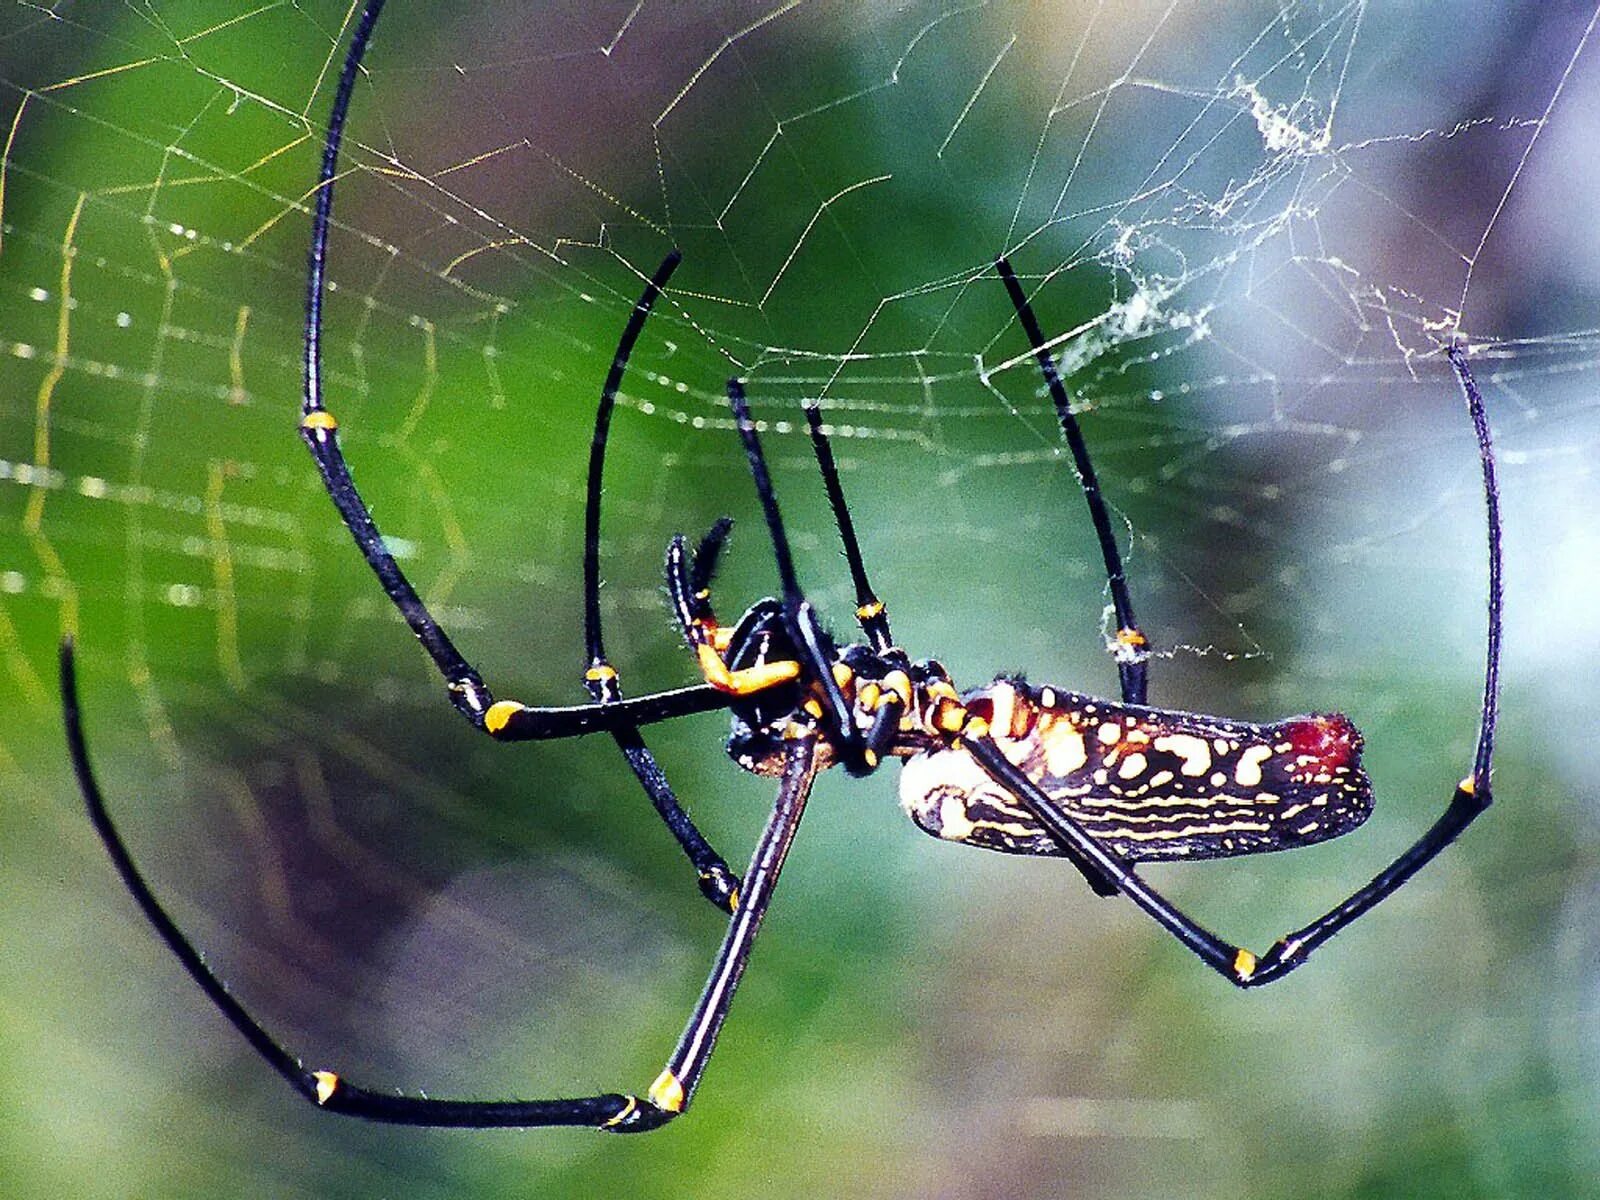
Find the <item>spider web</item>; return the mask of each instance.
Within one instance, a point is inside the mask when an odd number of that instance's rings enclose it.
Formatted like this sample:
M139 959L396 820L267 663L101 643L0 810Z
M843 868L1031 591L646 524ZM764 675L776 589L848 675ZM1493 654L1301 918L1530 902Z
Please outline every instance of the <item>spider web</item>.
M1220 882L1169 876L1229 933L1264 941L1369 876L1442 801L1471 754L1483 655L1483 503L1470 425L1439 348L1458 333L1472 343L1498 439L1513 580L1501 789L1570 795L1593 755L1543 731L1592 723L1595 620L1596 288L1593 10L1453 5L1398 11L1347 4L1017 6L985 3L656 5L391 5L358 82L336 191L326 390L357 478L404 569L496 690L534 703L579 700L582 477L597 390L634 298L669 248L686 257L633 356L608 459L603 558L608 647L633 692L692 679L659 592L662 547L729 511L741 524L718 588L727 615L775 585L723 387L739 374L762 421L805 584L839 630L849 624L851 593L798 413L806 398L823 403L870 568L903 643L975 684L1001 671L1108 693L1104 572L1047 395L991 263L1009 254L1058 354L1124 545L1160 704L1259 718L1338 706L1361 723L1382 795L1374 844L1263 863ZM408 1086L529 1092L621 1085L663 1052L715 933L621 768L598 742L511 756L468 739L339 525L294 435L310 189L352 13L340 3L12 4L0 32L5 111L0 223L0 686L16 716L0 737L10 839L41 866L8 886L18 942L52 931L85 981L111 952L130 976L161 960L136 931L89 918L123 909L73 806L57 743L53 655L64 630L80 635L92 738L140 856L194 934L283 1035ZM921 904L992 914L1047 885L1053 911L1079 902L1049 865L970 860L901 836L882 780L839 793L824 785L775 923L772 991L752 976L750 1007L787 1032L708 1084L752 1105L821 1046L861 1061L831 1097L904 1091L884 1049L972 1019L1022 1030L1002 1003L950 987L929 1032L906 1031L882 996L855 1044L825 1001L785 1015L777 989L826 993L806 955L924 972L948 953L1009 978L976 934L913 939ZM1020 1097L1035 1137L1221 1139L1200 1068L1166 1094L1109 1068L1092 1103L1084 1050L1063 1078L997 1050L979 1107ZM1592 964L1592 885L1577 871L1507 917L1476 891L1450 961L1490 959L1512 931ZM653 738L698 819L737 861L767 792L718 763L714 721ZM1599 1055L1572 1015L1595 1008L1592 969L1578 972L1518 1069L1562 1071L1579 1112ZM1554 805L1505 820L1556 863L1593 830ZM35 1019L37 1056L106 1057L127 1041ZM1075 946L1143 956L1154 939L1095 909ZM197 1013L138 1057L155 1074L188 1038L223 1040ZM1132 976L1059 1002L1109 1021ZM1009 1164L1023 1183L1085 1176L1044 1153ZM18 986L60 992L61 960L44 954ZM1480 1137L1482 1093L1462 1085L1452 1120ZM1347 1122L1374 1069L1362 1067L1332 1101ZM188 994L165 972L139 994L158 1007ZM984 1071L947 1046L929 1059L965 1079ZM981 1194L982 1154L964 1166L950 1194ZM1058 940L1055 911L1021 919L1026 936ZM817 919L844 876L853 914ZM616 1036L603 1052L565 1032L585 1024ZM1373 977L1352 971L1340 994L1352 1010ZM1207 1167L1217 1194L1241 1194L1221 1161ZM1480 846L1479 871L1526 872ZM267 1148L234 1169L266 1179ZM1198 985L1163 959L1163 987Z

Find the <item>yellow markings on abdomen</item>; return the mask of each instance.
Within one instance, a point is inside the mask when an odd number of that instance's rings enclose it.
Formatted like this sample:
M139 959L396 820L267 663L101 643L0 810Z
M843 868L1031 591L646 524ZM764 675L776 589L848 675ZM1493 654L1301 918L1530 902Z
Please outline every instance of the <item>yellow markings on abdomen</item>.
M1261 765L1273 756L1270 746L1256 745L1244 750L1235 769L1234 777L1237 784L1242 787L1256 787L1262 782Z
M961 704L927 705L923 729L949 746L910 756L901 775L900 804L921 829L943 840L1012 853L1058 856L1063 850L1031 807L985 771L957 738L981 738L981 718L988 717L997 749L1092 838L1134 862L1225 857L1276 850L1333 837L1360 823L1371 802L1358 766L1350 767L1353 783L1330 778L1320 791L1315 778L1282 780L1288 752L1279 748L1280 728L1141 709L1002 679L963 695ZM969 708L971 724L958 721L962 704ZM1320 759L1311 766L1333 775Z
M1039 739L1044 752L1046 769L1053 776L1064 777L1084 767L1089 762L1083 734L1068 721L1059 720L1047 726L1042 722L1039 728Z
M1180 769L1182 774L1196 777L1205 774L1211 767L1212 757L1210 744L1203 738L1189 734L1167 734L1155 738L1151 744L1155 750L1172 753L1182 760Z
M1144 773L1149 765L1145 754L1134 752L1125 757L1117 769L1118 778L1125 780L1131 780Z
M992 704L992 715L989 721L997 739L1010 739L1017 697L1014 689L1006 683L999 683L989 689L986 693Z
M905 763L900 778L900 807L924 831L947 841L984 845L986 836L1022 842L1041 836L1041 829L1017 800L992 780L976 760L963 750L940 750L914 756Z
M939 806L939 836L945 840L958 841L965 841L971 838L978 826L966 814L966 794L951 790L943 794Z

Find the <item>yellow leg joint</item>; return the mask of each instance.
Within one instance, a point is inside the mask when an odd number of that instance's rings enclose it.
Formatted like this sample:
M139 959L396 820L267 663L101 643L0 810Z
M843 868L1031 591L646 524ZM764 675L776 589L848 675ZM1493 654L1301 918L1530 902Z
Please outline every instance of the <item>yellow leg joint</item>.
M1257 964L1257 957L1247 949L1240 948L1237 952L1234 962L1233 969L1237 978L1243 981L1248 981L1254 974Z
M860 606L856 611L857 618L862 621L873 619L883 613L885 604L880 600L875 600L867 604Z
M735 695L750 695L797 678L800 671L799 663L791 660L768 663L731 672L714 647L703 643L697 650L699 665L705 680L718 690Z
M967 709L957 701L947 698L940 698L933 715L933 722L939 730L952 734L959 733L966 727L970 719L970 715Z
M592 682L599 682L613 679L617 677L617 671L608 664L599 664L588 669L585 673L585 680Z
M316 1071L312 1073L316 1083L316 1097L318 1105L325 1105L334 1094L340 1082L339 1076L335 1073L330 1071Z
M900 701L902 707L910 707L912 698L912 687L910 679L903 671L896 670L888 673L882 681L882 685L886 692L893 693Z
M728 669L719 652L713 645L703 643L697 646L698 665L704 678L710 683L720 689L727 690L726 684L730 676Z
M337 429L337 421L331 413L325 410L320 409L307 413L303 418L301 424L302 428L318 430L332 431Z
M1475 779L1470 775L1462 780L1458 785L1458 790L1468 796L1475 795L1476 789Z
M682 1111L685 1103L685 1093L682 1085L672 1070L668 1067L654 1082L649 1089L648 1097L655 1106L665 1111L676 1113Z
M525 710L525 706L515 701L503 700L492 705L485 714L484 721L485 727L489 733L495 734L503 730L515 714Z
M1147 639L1140 631L1130 628L1123 628L1118 630L1116 637L1117 642L1122 645L1136 648L1147 645Z

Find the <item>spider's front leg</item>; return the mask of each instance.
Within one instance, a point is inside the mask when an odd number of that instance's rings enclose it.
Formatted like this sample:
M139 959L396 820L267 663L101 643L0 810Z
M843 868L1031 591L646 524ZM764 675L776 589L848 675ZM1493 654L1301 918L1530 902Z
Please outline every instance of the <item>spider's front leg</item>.
M538 1100L471 1100L408 1096L360 1085L327 1068L309 1069L263 1027L220 979L161 904L138 869L111 818L90 763L77 692L73 645L69 638L61 647L61 698L69 753L91 822L137 906L197 986L267 1064L318 1110L396 1124L458 1128L588 1126L612 1132L642 1132L660 1127L686 1110L706 1067L749 957L807 800L818 765L816 738L803 732L785 742L779 791L746 873L744 901L731 917L705 986L666 1066L644 1095L613 1092L581 1097Z
M597 405L587 476L583 566L586 658L584 685L592 701L605 708L624 700L620 676L605 652L600 594L600 537L605 459L616 402L632 351L651 313L682 257L675 249L664 258L636 303L620 338ZM656 812L694 868L702 895L729 914L737 907L740 880L710 844L682 806L637 726L613 727L612 736Z
M304 379L299 429L331 499L364 559L443 677L451 704L476 728L503 742L560 738L602 731L634 729L641 725L727 707L726 699L710 686L654 693L610 704L534 708L512 700L497 700L481 675L459 651L396 562L355 482L341 447L338 422L324 402L322 362L323 312L328 241L340 147L351 95L366 47L383 5L381 0L366 0L339 76L315 195L304 338ZM624 339L634 338L677 258L667 258L636 308ZM612 377L619 380L631 341L624 341L614 359ZM598 450L603 452L603 433L597 434Z
M682 535L675 536L669 544L666 559L666 582L675 614L688 644L695 651L699 667L708 685L730 696L749 696L792 681L800 676L800 663L792 658L758 662L747 667L733 668L726 658L738 630L721 627L712 606L710 587L718 559L732 525L731 519L721 518L708 531L690 561ZM747 622L757 613L761 608L746 616Z
M322 475L328 491L355 542L393 604L407 622L445 680L450 701L472 725L500 741L546 740L643 725L727 707L727 700L713 688L702 686L645 694L613 703L546 707L496 699L478 671L461 655L392 557L377 526L355 486L338 441L337 422L323 406L319 395L308 392L300 432Z

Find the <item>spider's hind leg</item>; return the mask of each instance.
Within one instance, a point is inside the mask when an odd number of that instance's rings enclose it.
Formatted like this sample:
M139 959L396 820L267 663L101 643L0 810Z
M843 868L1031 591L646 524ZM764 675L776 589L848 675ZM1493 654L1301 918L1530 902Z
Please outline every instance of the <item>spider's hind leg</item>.
M1062 805L1007 757L986 726L970 713L963 714L963 726L955 731L990 777L1013 794L1095 883L1095 874L1124 894L1204 962L1238 987L1254 987L1273 982L1301 966L1316 949L1396 892L1447 847L1490 805L1493 747L1497 721L1503 609L1502 521L1491 434L1481 395L1472 376L1465 346L1453 343L1446 352L1461 387L1477 442L1483 482L1488 556L1488 616L1484 681L1476 747L1470 773L1456 786L1442 815L1408 848L1370 881L1318 918L1279 939L1262 955L1215 936L1147 883L1132 868L1091 835Z

